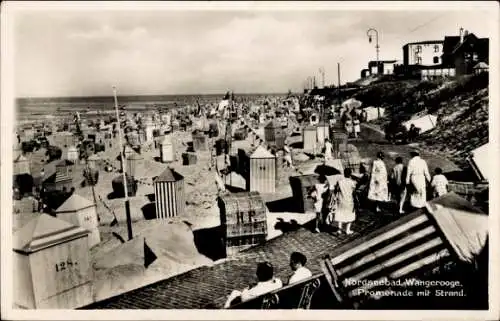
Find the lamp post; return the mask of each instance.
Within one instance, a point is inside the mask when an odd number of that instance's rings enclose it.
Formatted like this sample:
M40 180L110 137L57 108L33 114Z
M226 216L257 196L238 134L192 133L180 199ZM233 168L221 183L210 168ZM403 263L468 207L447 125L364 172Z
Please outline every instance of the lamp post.
M373 34L375 36L376 46L375 44L376 54L376 73L378 76L379 72L379 48L378 32L376 29L372 28L371 28L367 30L367 34L369 42L370 44L372 41ZM380 118L380 110L378 106L377 108L378 118Z

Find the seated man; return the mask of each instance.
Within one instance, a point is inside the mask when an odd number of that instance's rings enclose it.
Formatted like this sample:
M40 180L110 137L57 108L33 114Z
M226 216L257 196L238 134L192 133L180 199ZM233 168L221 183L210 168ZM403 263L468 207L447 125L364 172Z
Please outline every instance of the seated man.
M256 273L258 281L257 285L250 287L245 288L243 291L233 290L229 296L224 306L226 308L227 308L239 301L243 302L248 301L269 292L273 291L282 287L283 285L280 279L273 277L273 266L268 262L264 262L258 264ZM238 298L241 300L234 300Z
M290 278L288 284L296 283L306 279L312 277L312 273L309 269L305 267L307 260L306 256L299 252L294 252L291 254L290 261L290 266L294 273Z

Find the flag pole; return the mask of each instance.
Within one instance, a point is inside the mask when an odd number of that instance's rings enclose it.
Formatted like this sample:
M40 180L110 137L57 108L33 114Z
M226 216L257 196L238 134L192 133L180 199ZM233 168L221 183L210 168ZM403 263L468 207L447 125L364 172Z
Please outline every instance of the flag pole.
M125 201L126 219L127 223L128 239L132 240L133 237L130 210L130 205L128 195L128 190L126 172L126 161L125 154L122 141L122 136L118 106L117 95L115 86L113 86L114 101L117 120L117 124L119 143L120 152L120 156L122 163L123 186L124 186Z

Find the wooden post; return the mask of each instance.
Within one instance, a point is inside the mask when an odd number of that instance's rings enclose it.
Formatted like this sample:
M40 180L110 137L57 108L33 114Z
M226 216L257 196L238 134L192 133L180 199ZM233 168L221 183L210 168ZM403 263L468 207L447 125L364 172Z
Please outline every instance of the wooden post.
M113 85L114 100L115 104L115 108L117 119L117 124L119 143L120 152L122 164L123 184L124 188L125 200L126 219L127 223L128 239L132 240L133 237L130 210L130 205L128 195L128 190L126 172L126 160L122 142L121 131L120 120L118 108L118 104L116 91L116 87Z

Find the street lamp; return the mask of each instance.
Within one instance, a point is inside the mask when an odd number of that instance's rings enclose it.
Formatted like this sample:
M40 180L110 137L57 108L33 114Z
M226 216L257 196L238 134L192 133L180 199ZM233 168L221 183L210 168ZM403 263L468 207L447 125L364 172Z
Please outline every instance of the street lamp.
M376 50L376 73L378 76L379 72L379 48L378 32L376 29L372 28L371 28L367 30L367 34L369 42L370 43L372 43L372 38L374 34L376 42L375 48ZM380 110L378 106L377 108L378 118L380 118Z
M377 70L377 74L378 72L379 53L379 49L378 32L376 29L372 28L370 28L369 30L368 28L367 34L369 42L370 43L372 43L372 38L374 34L375 36L376 44L375 46L376 52Z

